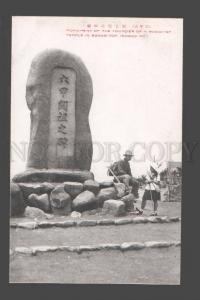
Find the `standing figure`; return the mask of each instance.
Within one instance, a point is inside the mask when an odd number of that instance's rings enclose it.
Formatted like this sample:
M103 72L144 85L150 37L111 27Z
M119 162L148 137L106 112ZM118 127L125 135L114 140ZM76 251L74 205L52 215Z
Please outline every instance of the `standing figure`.
M151 216L157 216L158 205L158 201L161 199L159 183L160 183L160 177L157 170L156 171L156 166L150 165L150 168L148 172L147 173L146 180L146 184L144 193L142 199L141 205L141 209L137 208L136 208L138 216L139 215L143 214L143 211L145 208L147 200L151 200L153 203L153 211L151 214Z

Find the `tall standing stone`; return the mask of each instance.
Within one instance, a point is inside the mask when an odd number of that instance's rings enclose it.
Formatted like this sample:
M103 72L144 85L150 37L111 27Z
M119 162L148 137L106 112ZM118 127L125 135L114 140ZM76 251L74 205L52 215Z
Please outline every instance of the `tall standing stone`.
M26 96L27 104L31 112L31 129L27 167L38 169L69 169L90 170L92 155L92 141L88 118L89 113L92 100L92 81L88 71L80 58L67 52L60 50L46 50L35 57L31 65L26 88Z

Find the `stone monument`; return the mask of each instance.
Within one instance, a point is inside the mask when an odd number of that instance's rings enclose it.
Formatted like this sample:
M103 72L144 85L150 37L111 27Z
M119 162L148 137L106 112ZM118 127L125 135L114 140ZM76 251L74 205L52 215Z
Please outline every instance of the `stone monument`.
M32 62L29 73L26 88L26 101L31 113L31 121L30 138L28 154L27 170L21 174L16 175L12 180L16 182L42 182L47 181L62 182L66 180L83 182L88 179L93 179L93 175L90 171L92 156L92 141L88 118L93 94L92 81L89 73L81 59L74 55L65 51L52 49L54 50L46 50L36 56Z
M113 201L118 201L119 196L115 187L111 181L108 185L100 184L94 180L94 175L90 170L93 150L92 147L92 141L88 118L93 94L91 77L81 59L67 52L60 50L46 50L35 57L31 65L26 87L26 99L31 118L30 138L28 154L27 170L14 176L11 185L11 216L19 215L30 216L35 216L35 209L40 210L58 215L67 215L74 211L82 211L102 207L106 200L112 199L112 206L109 210L118 208L118 203Z

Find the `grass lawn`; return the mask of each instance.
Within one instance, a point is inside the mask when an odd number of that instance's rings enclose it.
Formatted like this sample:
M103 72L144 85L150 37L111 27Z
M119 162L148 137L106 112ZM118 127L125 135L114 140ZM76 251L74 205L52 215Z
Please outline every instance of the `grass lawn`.
M180 247L171 247L164 249L145 249L138 251L130 251L123 253L119 251L113 251L87 252L80 254L63 252L41 253L36 256L23 255L17 254L12 255L10 259L10 282L51 283L131 283L154 284L179 284L180 272ZM69 245L73 246L84 245L92 245L104 243L140 242L151 241L179 241L181 232L181 222L176 223L150 224L135 224L87 227L51 228L31 230L10 228L10 247L13 248L20 246L59 245ZM159 202L159 215L167 215L170 217L181 215L181 204L176 202ZM101 214L93 215L87 212L82 214L82 218L93 219L102 218ZM149 215L151 211L151 203L150 200L143 215ZM18 222L25 221L25 218L12 218L10 222ZM71 219L69 217L54 217L55 220ZM135 204L140 207L140 200Z
M180 240L180 221L179 223L161 224L130 224L118 226L104 226L88 227L54 228L38 229L34 230L20 229L10 229L10 247L13 248L20 246L54 245L67 245L74 246L91 244L92 245L103 243L113 243L134 242L157 241L161 240L170 241L176 241Z
M173 247L168 249L146 249L138 251L131 251L123 253L118 251L108 251L91 253L91 252L79 254L62 252L41 254L32 257L28 256L18 255L10 261L10 282L31 283L99 283L129 284L179 284L180 267L179 263L180 259L180 247Z

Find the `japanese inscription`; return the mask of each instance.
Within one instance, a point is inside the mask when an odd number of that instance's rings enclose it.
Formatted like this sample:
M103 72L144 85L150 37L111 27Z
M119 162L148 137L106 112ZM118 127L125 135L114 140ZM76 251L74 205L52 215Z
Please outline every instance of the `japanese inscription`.
M55 68L52 75L51 96L50 121L49 145L48 150L48 167L53 168L68 168L73 164L72 159L74 156L75 127L75 94L76 74L74 70L67 68Z
M67 112L68 104L68 102L63 100L60 100L58 103L58 110L63 110Z

